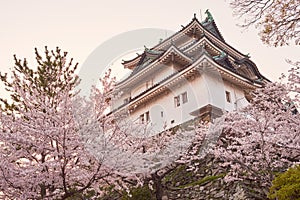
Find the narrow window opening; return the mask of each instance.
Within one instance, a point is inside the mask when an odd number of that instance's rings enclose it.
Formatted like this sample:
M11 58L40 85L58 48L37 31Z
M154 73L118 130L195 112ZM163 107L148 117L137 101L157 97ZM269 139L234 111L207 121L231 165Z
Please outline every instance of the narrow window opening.
M141 114L139 118L140 118L140 122L143 123L145 123L146 121L146 123L150 121L150 114L148 110L147 112L146 112L142 114Z
M182 102L183 104L188 102L188 99L187 92L185 92L181 94L182 98Z
M176 96L175 98L174 96L174 101L175 107L179 107L180 105L180 96Z
M231 96L229 91L226 91L226 101L230 103L231 103Z
M148 122L150 121L150 115L148 110L145 114L145 121Z
M144 123L144 114L141 114L140 117L140 122L143 123Z

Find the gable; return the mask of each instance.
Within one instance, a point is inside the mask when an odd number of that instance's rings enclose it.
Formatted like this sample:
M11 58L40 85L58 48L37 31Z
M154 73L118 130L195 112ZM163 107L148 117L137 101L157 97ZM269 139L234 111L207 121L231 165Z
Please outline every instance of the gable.
M263 80L270 81L260 74L256 65L250 60L248 56L241 53L237 50L226 43L210 13L210 18L206 18L204 22L199 22L195 15L190 23L182 27L182 29L176 33L150 49L145 47L145 51L132 60L123 62L124 66L133 70L127 79L123 80L122 84L128 80L132 79L140 73L150 73L150 71L159 61L162 65L168 62L177 62L185 68L194 63L203 53L212 58L216 64L225 68L238 75L240 75L252 81Z

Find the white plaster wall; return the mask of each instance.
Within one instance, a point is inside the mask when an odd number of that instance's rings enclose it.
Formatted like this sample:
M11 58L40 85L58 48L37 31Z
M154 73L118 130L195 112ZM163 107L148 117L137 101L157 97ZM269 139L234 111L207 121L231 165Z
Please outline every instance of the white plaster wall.
M161 81L170 75L174 73L174 71L173 66L169 65L159 65L161 66L157 66L160 68L155 75L153 79L153 83L155 84Z
M156 74L151 74L151 76L145 78L138 83L134 86L131 89L130 87L131 93L131 97L133 98L137 96L141 93L145 91L147 89L146 86L146 82L151 81L152 81L153 85L159 82L170 75L174 73L174 71L173 66L167 65L161 65L156 67L160 68L154 73Z
M172 65L161 65L156 67L160 68L155 72L156 73L148 77L135 84L136 85L129 88L125 88L125 90L128 92L121 91L122 95L119 96L114 100L112 108L114 109L117 108L124 103L124 99L129 97L133 98L137 96L141 93L145 91L147 89L146 86L146 82L151 80L153 85L161 81L175 72L174 66Z
M133 98L135 97L144 91L146 90L146 83L144 83L146 82L142 83L139 85L133 88L131 88L132 99Z
M224 82L225 88L225 90L230 92L231 96L231 100L230 104L225 98L225 110L227 111L231 111L239 109L248 105L250 103L246 100L245 95L243 89L239 86L235 85L232 83L228 82Z
M223 80L219 74L207 69L206 71L201 71L201 75L188 80L184 80L169 88L169 91L164 93L160 96L141 106L131 114L131 121L139 120L139 116L143 113L149 111L152 128L153 130L158 132L172 127L194 118L190 113L210 104L224 110L231 111L236 109L236 100L244 98L244 93L242 89L229 82ZM182 95L181 98L181 105L175 108L174 99L175 96L180 95L185 92L187 92L188 102L184 104L182 102ZM161 80L166 77L166 74L171 72L172 68L168 67L161 71L154 79L154 83ZM145 90L145 84L144 84L132 91L136 95ZM231 95L231 101L229 104L226 100L225 91L229 91ZM124 98L130 96L125 94L118 100L122 104ZM163 116L161 116L161 112L163 112ZM174 123L170 122L174 119Z
M132 120L138 120L140 115L145 112L150 111L150 117L153 127L156 131L160 131L167 127L167 129L182 123L191 119L194 117L190 113L198 108L201 108L209 103L208 98L208 94L207 89L203 83L204 81L202 77L198 77L191 81L186 80L173 86L169 88L169 92L166 92L159 97L144 105L137 110L132 113L131 116ZM181 103L179 107L175 107L174 100L174 96L180 95L185 92L187 92L188 102L182 104L182 95L181 98ZM163 110L163 117L160 115ZM175 123L171 123L173 119Z
M202 74L203 80L203 85L205 85L208 95L207 99L208 103L219 108L223 110L225 109L225 86L222 78L219 73L217 73L214 71L206 71Z
M207 91L206 96L202 94L197 93L198 98L207 98L206 102L223 110L228 111L236 110L236 109L246 105L248 104L247 100L245 98L243 89L239 86L235 85L230 82L223 80L220 74L216 73L212 70L208 70L204 72L202 72L202 78L200 83L195 82L193 88L197 88L200 84L202 86L200 87L205 87ZM231 102L227 102L226 97L226 91L230 92L231 100Z

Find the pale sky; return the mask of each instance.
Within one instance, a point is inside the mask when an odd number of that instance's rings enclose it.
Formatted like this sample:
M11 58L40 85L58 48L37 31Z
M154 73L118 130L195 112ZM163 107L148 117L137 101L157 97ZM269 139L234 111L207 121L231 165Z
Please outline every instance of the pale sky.
M34 48L36 47L42 51L44 46L54 49L58 46L65 51L78 62L80 66L93 51L100 45L114 36L132 30L146 28L157 28L177 31L181 29L181 25L187 25L191 20L195 12L199 20L201 20L200 9L204 20L204 10L209 9L213 16L218 27L226 42L244 54L250 53L251 59L255 62L262 74L273 81L277 79L281 73L286 72L290 66L285 61L286 58L294 60L299 60L300 54L299 47L286 47L274 48L268 47L261 42L254 27L248 31L244 31L235 25L239 22L232 14L232 11L228 4L228 1L222 0L187 0L183 1L165 0L153 0L149 1L139 0L124 0L120 1L112 0L109 1L99 0L12 0L8 1L4 0L0 0L0 72L9 72L9 68L13 68L13 54L15 54L20 58L28 58L29 64L35 66L34 57ZM3 93L3 88L0 88L0 92Z

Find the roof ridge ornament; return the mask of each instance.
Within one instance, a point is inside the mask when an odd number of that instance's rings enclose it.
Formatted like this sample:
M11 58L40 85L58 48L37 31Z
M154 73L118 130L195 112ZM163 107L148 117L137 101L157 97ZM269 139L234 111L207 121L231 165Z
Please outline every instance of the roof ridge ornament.
M205 12L205 13L207 16L203 22L201 23L204 24L209 23L214 21L213 17L208 8Z
M215 56L213 56L213 59L218 60L219 60L227 56L227 53L223 51L221 51L219 55Z

